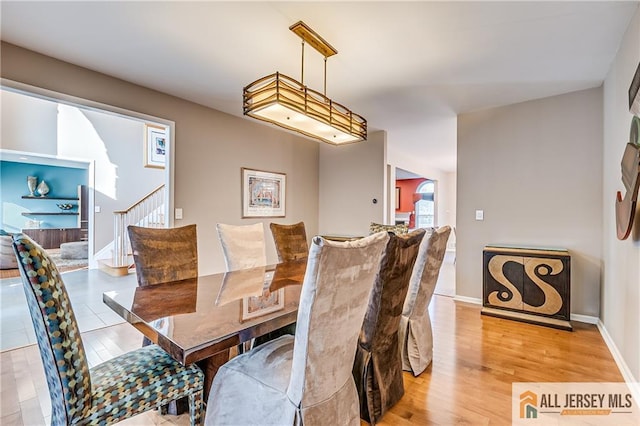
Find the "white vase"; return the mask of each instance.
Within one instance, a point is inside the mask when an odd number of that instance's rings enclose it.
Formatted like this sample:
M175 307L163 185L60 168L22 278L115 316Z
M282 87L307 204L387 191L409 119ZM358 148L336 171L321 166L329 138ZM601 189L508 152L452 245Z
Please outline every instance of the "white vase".
M29 197L30 195L32 197L36 195L34 193L37 187L37 177L35 176L28 176L27 179L28 188L30 192Z
M42 180L38 186L37 189L41 197L45 197L48 192L49 194L49 188L47 184L46 184L44 180Z

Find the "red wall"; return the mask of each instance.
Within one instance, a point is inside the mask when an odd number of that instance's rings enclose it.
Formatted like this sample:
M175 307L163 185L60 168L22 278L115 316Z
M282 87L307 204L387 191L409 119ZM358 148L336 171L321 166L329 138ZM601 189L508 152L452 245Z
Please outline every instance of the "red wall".
M421 178L411 179L396 180L396 187L400 187L400 209L396 209L396 212L413 212L414 210L413 195L420 184L429 179Z

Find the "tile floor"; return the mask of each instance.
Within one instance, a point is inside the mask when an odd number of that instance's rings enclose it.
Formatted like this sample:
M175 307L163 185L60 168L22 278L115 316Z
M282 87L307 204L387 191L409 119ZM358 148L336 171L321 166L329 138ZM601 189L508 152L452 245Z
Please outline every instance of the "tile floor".
M123 277L113 277L98 270L78 270L62 274L81 332L84 332L124 322L125 321L102 302L102 293L120 288L128 288L137 286L135 272ZM9 278L0 280L0 352L36 343L35 335L20 278Z

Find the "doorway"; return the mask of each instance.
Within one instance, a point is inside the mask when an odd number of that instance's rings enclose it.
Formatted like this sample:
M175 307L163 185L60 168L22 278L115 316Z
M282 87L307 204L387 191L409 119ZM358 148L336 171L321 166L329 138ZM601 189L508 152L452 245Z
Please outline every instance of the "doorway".
M172 160L173 122L88 101L19 84L15 88L3 80L2 93L2 132L3 150L48 158L52 161L72 160L88 164L88 233L90 266L97 267L94 259L103 253L110 252L109 245L113 240L113 211L125 209L159 186L164 185L165 197L163 215L166 219L164 226L172 226L171 172Z

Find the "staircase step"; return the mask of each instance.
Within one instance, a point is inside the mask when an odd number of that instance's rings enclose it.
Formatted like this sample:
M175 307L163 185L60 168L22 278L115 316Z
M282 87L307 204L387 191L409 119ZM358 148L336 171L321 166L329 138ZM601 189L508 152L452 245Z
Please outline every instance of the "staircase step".
M128 275L131 271L135 271L135 268L132 268L132 263L124 265L115 265L111 259L102 259L98 260L99 270L100 270L112 276L123 276Z

